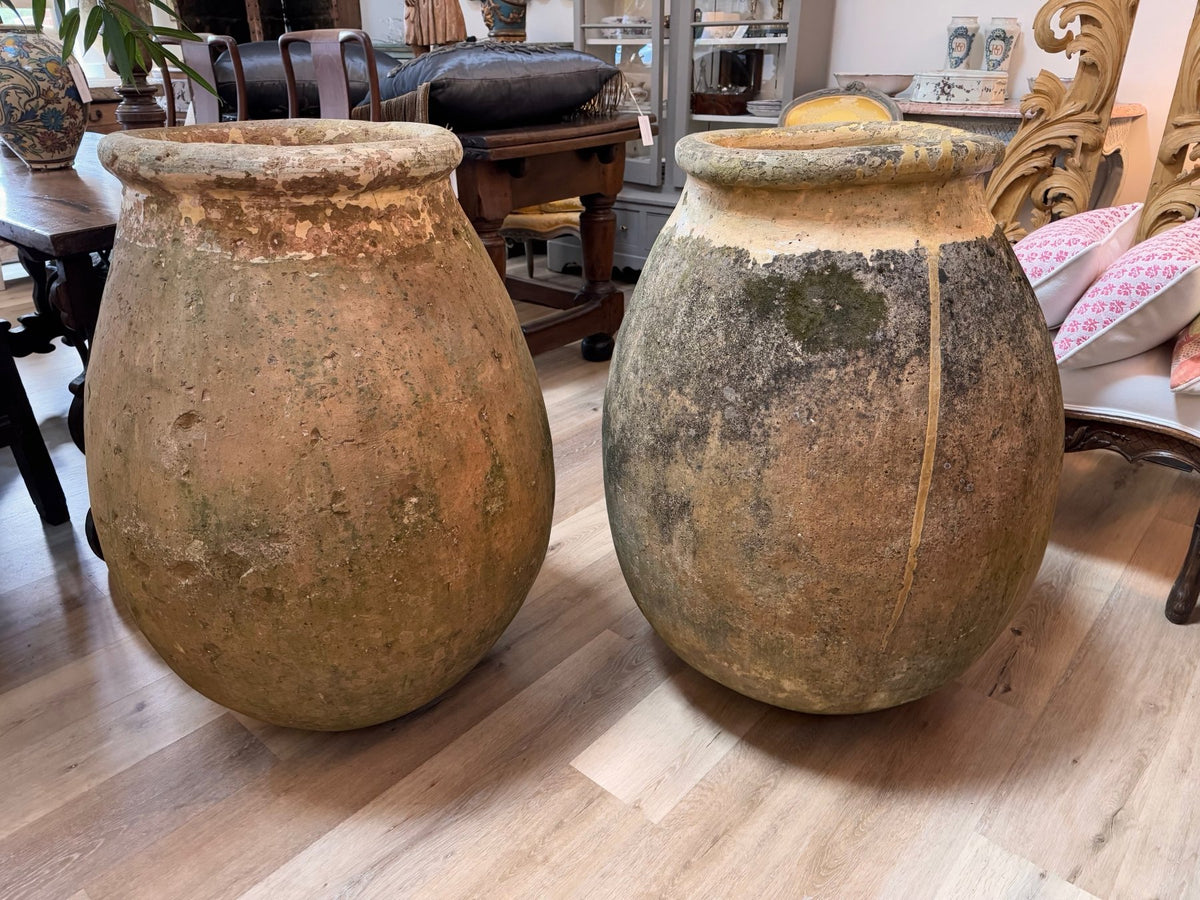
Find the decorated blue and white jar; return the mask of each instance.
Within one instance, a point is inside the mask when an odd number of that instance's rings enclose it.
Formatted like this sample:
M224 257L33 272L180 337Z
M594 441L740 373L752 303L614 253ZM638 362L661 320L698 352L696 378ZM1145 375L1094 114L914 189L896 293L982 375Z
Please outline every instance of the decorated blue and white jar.
M970 68L969 62L978 30L978 18L973 16L957 16L952 18L948 28L946 69Z
M1014 17L997 17L990 20L985 34L984 51L985 70L995 72L1008 72L1012 54L1021 33L1021 27L1018 19Z
M88 104L83 98L71 66L64 62L62 44L42 34L14 31L0 37L0 140L32 170L59 169L72 165L86 128Z

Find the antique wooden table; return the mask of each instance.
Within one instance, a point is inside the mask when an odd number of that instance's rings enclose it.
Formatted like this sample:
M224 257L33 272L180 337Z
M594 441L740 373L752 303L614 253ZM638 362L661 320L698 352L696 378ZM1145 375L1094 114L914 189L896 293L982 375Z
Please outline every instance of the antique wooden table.
M464 158L457 170L459 201L502 277L506 271L506 247L499 231L506 215L517 208L580 195L584 208L580 219L584 280L581 290L573 292L518 276L508 276L505 283L512 298L559 310L522 326L531 352L535 354L581 339L586 359L607 359L612 353L612 339L623 317L624 295L611 281L616 222L612 205L623 184L625 143L640 136L636 116L618 116L572 123L457 134L464 148Z
M36 313L18 318L20 326L7 337L14 357L52 351L51 339L60 335L79 351L85 365L99 310L108 254L113 245L121 197L121 184L101 166L95 153L100 134L86 133L73 168L32 174L16 157L0 155L0 238L16 246L20 261L33 278L33 297ZM82 375L72 385L73 399L69 421L72 437L82 450Z

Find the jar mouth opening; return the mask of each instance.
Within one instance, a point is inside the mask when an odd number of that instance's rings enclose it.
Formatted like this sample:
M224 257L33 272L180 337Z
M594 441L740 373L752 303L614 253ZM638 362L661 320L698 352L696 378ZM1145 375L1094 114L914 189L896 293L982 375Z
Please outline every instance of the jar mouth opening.
M840 185L942 181L961 176L981 175L993 169L1003 155L1003 143L993 138L943 126L903 122L869 122L863 123L826 124L763 129L734 129L689 135L680 141L676 150L677 163L690 175L711 184L781 190Z
M266 120L195 125L171 128L142 129L121 133L134 140L155 141L178 144L234 145L291 148L353 144L359 147L414 138L410 123L374 123L334 120Z
M235 183L264 178L284 190L299 184L311 187L314 176L326 178L333 193L393 185L409 185L444 177L461 161L461 145L451 133L437 126L414 123L305 119L235 122L117 132L104 136L97 149L101 163L124 183L145 189L168 184L177 189L185 183L198 189L230 187Z

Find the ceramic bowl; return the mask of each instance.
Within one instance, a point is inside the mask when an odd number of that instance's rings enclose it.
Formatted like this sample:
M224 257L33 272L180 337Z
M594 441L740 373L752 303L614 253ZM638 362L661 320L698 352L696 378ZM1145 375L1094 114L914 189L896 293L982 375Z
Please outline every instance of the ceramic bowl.
M894 96L908 87L912 83L913 74L864 74L834 73L834 77L839 88L846 89L852 82L861 82L869 89L874 90L889 96Z

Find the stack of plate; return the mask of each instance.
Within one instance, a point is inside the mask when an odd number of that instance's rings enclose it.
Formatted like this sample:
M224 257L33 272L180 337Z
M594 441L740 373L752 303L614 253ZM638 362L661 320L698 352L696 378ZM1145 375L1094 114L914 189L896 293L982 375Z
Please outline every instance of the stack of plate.
M773 100L753 100L747 102L747 110L751 115L775 119L779 116L782 106L782 101L778 99Z

